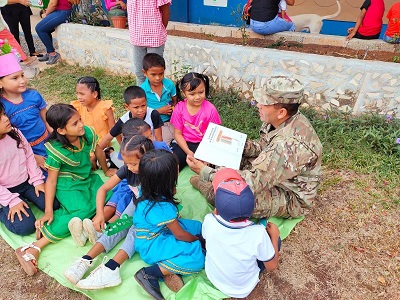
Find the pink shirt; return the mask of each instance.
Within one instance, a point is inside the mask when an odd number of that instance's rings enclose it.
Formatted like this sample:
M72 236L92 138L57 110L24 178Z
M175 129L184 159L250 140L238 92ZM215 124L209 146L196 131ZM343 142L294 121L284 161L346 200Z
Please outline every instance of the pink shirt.
M127 0L127 8L129 31L130 41L133 46L154 47L158 47L166 43L167 35L167 31L162 22L162 15L159 7L171 3L172 0Z
M173 111L170 121L176 129L181 130L183 138L188 142L197 143L201 141L208 126L210 122L217 124L221 124L221 120L217 110L214 105L207 100L204 100L200 109L194 116L190 115L187 109L186 104L187 100L185 99L184 101L178 102Z
M57 11L60 10L71 10L72 6L70 2L67 0L58 0L55 10Z
M32 149L26 139L19 130L17 130L20 136L22 141L19 148L17 148L17 142L8 135L1 139L0 142L0 205L12 207L21 202L21 200L18 193L12 193L6 188L14 187L24 182L29 178L28 183L34 186L44 183L44 177L42 172L36 163Z

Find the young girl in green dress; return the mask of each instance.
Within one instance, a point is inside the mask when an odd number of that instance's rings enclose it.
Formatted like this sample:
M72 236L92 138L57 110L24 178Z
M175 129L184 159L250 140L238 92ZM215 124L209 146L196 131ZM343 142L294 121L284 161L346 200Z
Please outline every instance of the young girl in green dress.
M41 250L50 243L55 243L70 235L68 223L73 217L86 218L92 218L96 211L96 192L103 183L100 177L91 171L90 153L94 152L105 174L109 176L103 150L97 144L99 139L92 128L84 126L79 114L73 106L65 104L54 104L48 111L46 115L47 122L54 129L45 145L48 156L45 165L48 169L48 176L45 186L45 213L42 218L38 219L35 224L36 228L40 230L38 240L28 245L16 249L16 255L24 270L29 276L37 273L37 261ZM53 202L56 197L62 206L57 210L53 211Z

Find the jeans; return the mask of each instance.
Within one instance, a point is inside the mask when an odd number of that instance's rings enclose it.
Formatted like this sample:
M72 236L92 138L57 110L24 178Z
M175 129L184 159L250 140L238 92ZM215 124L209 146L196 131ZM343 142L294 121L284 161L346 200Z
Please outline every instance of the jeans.
M145 77L142 71L143 67L143 60L144 56L148 53L155 53L160 55L163 56L165 45L161 45L161 46L153 48L154 47L134 46L132 47L134 48L133 55L133 60L134 70L133 70L136 77L136 85L139 86L144 82L145 78Z
M262 35L266 35L273 34L278 32L287 31L295 31L295 24L291 22L288 22L276 16L273 20L266 22L261 22L250 19L250 28L256 33Z
M36 220L34 215L30 208L25 208L25 209L29 215L28 217L21 213L22 221L20 221L17 214L14 215L14 222L8 221L9 206L5 206L0 209L0 220L10 232L23 236L33 233L36 229L34 224ZM43 192L39 192L39 197L36 196L35 192L35 188L26 181L16 186L7 189L12 193L19 193L21 198L26 204L28 200L36 205L41 211L45 211L45 197ZM53 210L59 208L59 202L55 198Z
M400 44L400 37L394 38L395 37L390 37L385 35L384 34L382 38L383 40L384 41L388 43L395 44Z
M52 32L54 32L56 27L65 22L70 15L71 10L58 10L54 11L48 15L36 25L35 29L39 37L46 48L47 54L55 51L53 44L52 37Z

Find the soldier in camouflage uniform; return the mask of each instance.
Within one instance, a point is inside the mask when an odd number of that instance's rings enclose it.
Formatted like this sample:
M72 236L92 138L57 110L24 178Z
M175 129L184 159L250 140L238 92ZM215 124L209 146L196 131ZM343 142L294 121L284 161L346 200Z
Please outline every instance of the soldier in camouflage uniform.
M298 217L304 214L304 210L312 207L320 180L322 149L321 143L314 129L306 117L298 111L299 106L304 97L304 89L302 84L297 80L282 76L276 76L270 78L262 88L254 91L254 95L263 125L260 130L260 141L247 140L243 154L245 165L239 172L253 192L256 200L256 205L253 216L258 218L274 216L287 217ZM199 176L192 177L190 181L195 188L199 189L209 202L213 205L213 191L211 183L216 170L191 156L187 158L188 164Z

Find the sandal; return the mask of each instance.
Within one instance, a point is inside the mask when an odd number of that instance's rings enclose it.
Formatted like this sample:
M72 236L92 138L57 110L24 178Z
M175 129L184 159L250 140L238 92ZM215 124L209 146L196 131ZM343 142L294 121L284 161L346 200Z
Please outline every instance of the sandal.
M36 264L34 264L34 260L36 263L37 259L33 254L29 253L26 252L27 249L32 248L36 250L40 253L41 249L32 243L27 245L20 247L15 250L15 253L22 267L26 273L27 275L31 276L38 272L38 270Z

